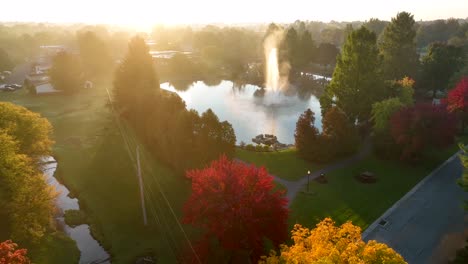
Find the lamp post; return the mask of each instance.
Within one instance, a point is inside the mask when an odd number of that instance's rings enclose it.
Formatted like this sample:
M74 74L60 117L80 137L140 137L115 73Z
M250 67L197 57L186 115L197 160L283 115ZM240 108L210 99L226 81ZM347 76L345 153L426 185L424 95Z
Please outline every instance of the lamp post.
M308 177L306 178L308 179L307 184L307 192L309 192L309 187L310 175L311 173L309 169L307 172Z

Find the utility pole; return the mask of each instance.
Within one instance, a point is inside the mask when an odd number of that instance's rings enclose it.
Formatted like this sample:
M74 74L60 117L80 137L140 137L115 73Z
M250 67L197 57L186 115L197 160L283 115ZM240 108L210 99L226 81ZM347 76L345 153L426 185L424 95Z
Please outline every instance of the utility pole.
M136 149L137 165L137 172L139 181L140 195L141 202L142 208L144 225L146 226L147 224L147 217L145 204L144 195L143 182L141 173L140 158L139 152L139 148L137 145Z

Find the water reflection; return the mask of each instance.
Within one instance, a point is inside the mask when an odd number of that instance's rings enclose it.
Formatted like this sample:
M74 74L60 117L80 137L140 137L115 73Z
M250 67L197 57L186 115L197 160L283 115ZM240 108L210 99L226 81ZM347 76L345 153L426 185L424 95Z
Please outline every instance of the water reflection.
M293 87L284 92L271 92L267 91L264 96L254 96L254 94L260 87L253 85L236 85L230 81L222 81L218 86L208 86L203 82L199 81L194 83L186 90L177 90L175 87L168 83L161 84L161 88L178 93L186 103L189 109L194 109L201 113L210 108L216 113L221 120L227 120L232 124L235 131L238 143L242 141L250 144L252 138L259 134L273 134L277 136L279 141L283 143L294 143L294 137L295 125L300 114L308 108L315 112L316 119L315 125L321 129L321 122L320 105L318 99L312 93L308 94L299 91Z

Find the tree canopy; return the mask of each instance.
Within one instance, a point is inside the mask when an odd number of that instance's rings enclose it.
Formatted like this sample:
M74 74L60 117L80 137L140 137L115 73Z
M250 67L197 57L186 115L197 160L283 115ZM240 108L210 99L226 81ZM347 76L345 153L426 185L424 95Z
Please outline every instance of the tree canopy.
M413 106L409 106L402 108L391 116L391 134L395 142L402 147L400 158L407 161L418 161L427 149L431 147L440 148L446 147L453 142L456 132L456 116L447 112L445 105L433 105L429 103L420 103Z
M50 154L51 148L53 142L50 138L52 131L52 127L48 120L42 117L38 114L30 111L25 108L24 107L5 102L0 102L0 130L9 135L13 140L17 142L19 153L27 155L33 158L36 158Z
M3 71L8 71L12 70L12 69L14 65L10 58L8 54L4 49L0 48L0 72Z
M54 209L53 201L55 194L45 181L42 173L38 164L40 156L49 154L51 142L48 137L50 132L50 124L38 115L30 112L24 108L7 103L0 103L0 185L2 197L0 204L8 223L6 227L10 232L12 238L23 243L29 244L38 243L50 227Z
M406 263L401 255L385 244L372 240L366 243L361 239L361 228L348 222L338 227L330 218L325 218L311 230L300 225L296 224L291 232L292 234L291 238L294 242L293 246L282 245L278 256L274 251L267 257L262 257L261 264L298 263L382 263L402 264Z
M192 180L192 193L184 207L184 223L193 225L202 228L206 234L198 244L198 253L204 263L215 258L220 257L215 263L236 262L241 263L251 261L255 263L264 252L264 241L269 240L275 247L287 239L287 225L288 211L286 207L287 201L283 191L274 190L273 177L269 175L265 168L259 168L237 161L232 161L223 156L204 169L191 170L186 173L187 177ZM213 246L217 244L225 254L219 254ZM216 240L213 245L212 237Z
M53 63L52 67L49 72L51 82L55 89L63 91L67 93L72 93L76 92L83 87L84 81L83 71L80 60L76 55L66 52L59 52L53 59Z
M433 99L436 95L437 90L445 91L447 89L448 83L452 75L459 70L460 70L463 65L463 54L461 48L445 44L446 43L433 43L430 47L427 55L422 58L422 83L424 90L433 92Z
M383 98L383 80L381 77L380 68L381 62L379 58L375 34L364 27L361 28L352 32L348 37L343 47L342 53L338 57L336 66L331 83L327 86L324 93L320 99L323 114L327 112L332 105L336 105L346 113L351 120L366 121L370 116L372 104Z
M416 51L416 44L415 40L416 34L414 16L406 12L402 12L392 19L391 23L387 25L383 33L382 40L380 44L380 49L383 56L383 65L385 78L391 80L396 80L408 76L415 78L416 73L419 60L419 57Z

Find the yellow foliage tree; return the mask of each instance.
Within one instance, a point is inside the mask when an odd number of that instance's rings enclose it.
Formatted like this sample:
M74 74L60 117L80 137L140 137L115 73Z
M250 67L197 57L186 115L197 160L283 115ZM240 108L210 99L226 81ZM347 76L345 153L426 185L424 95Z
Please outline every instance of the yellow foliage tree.
M282 245L279 257L273 250L268 257L264 256L259 264L271 264L290 263L299 264L314 263L327 264L331 263L356 264L395 264L406 263L402 257L396 252L385 244L372 240L365 244L361 237L361 228L349 222L337 227L331 218L326 218L318 224L315 229L310 230L298 224L295 225L292 231L292 240L295 242L293 246Z

